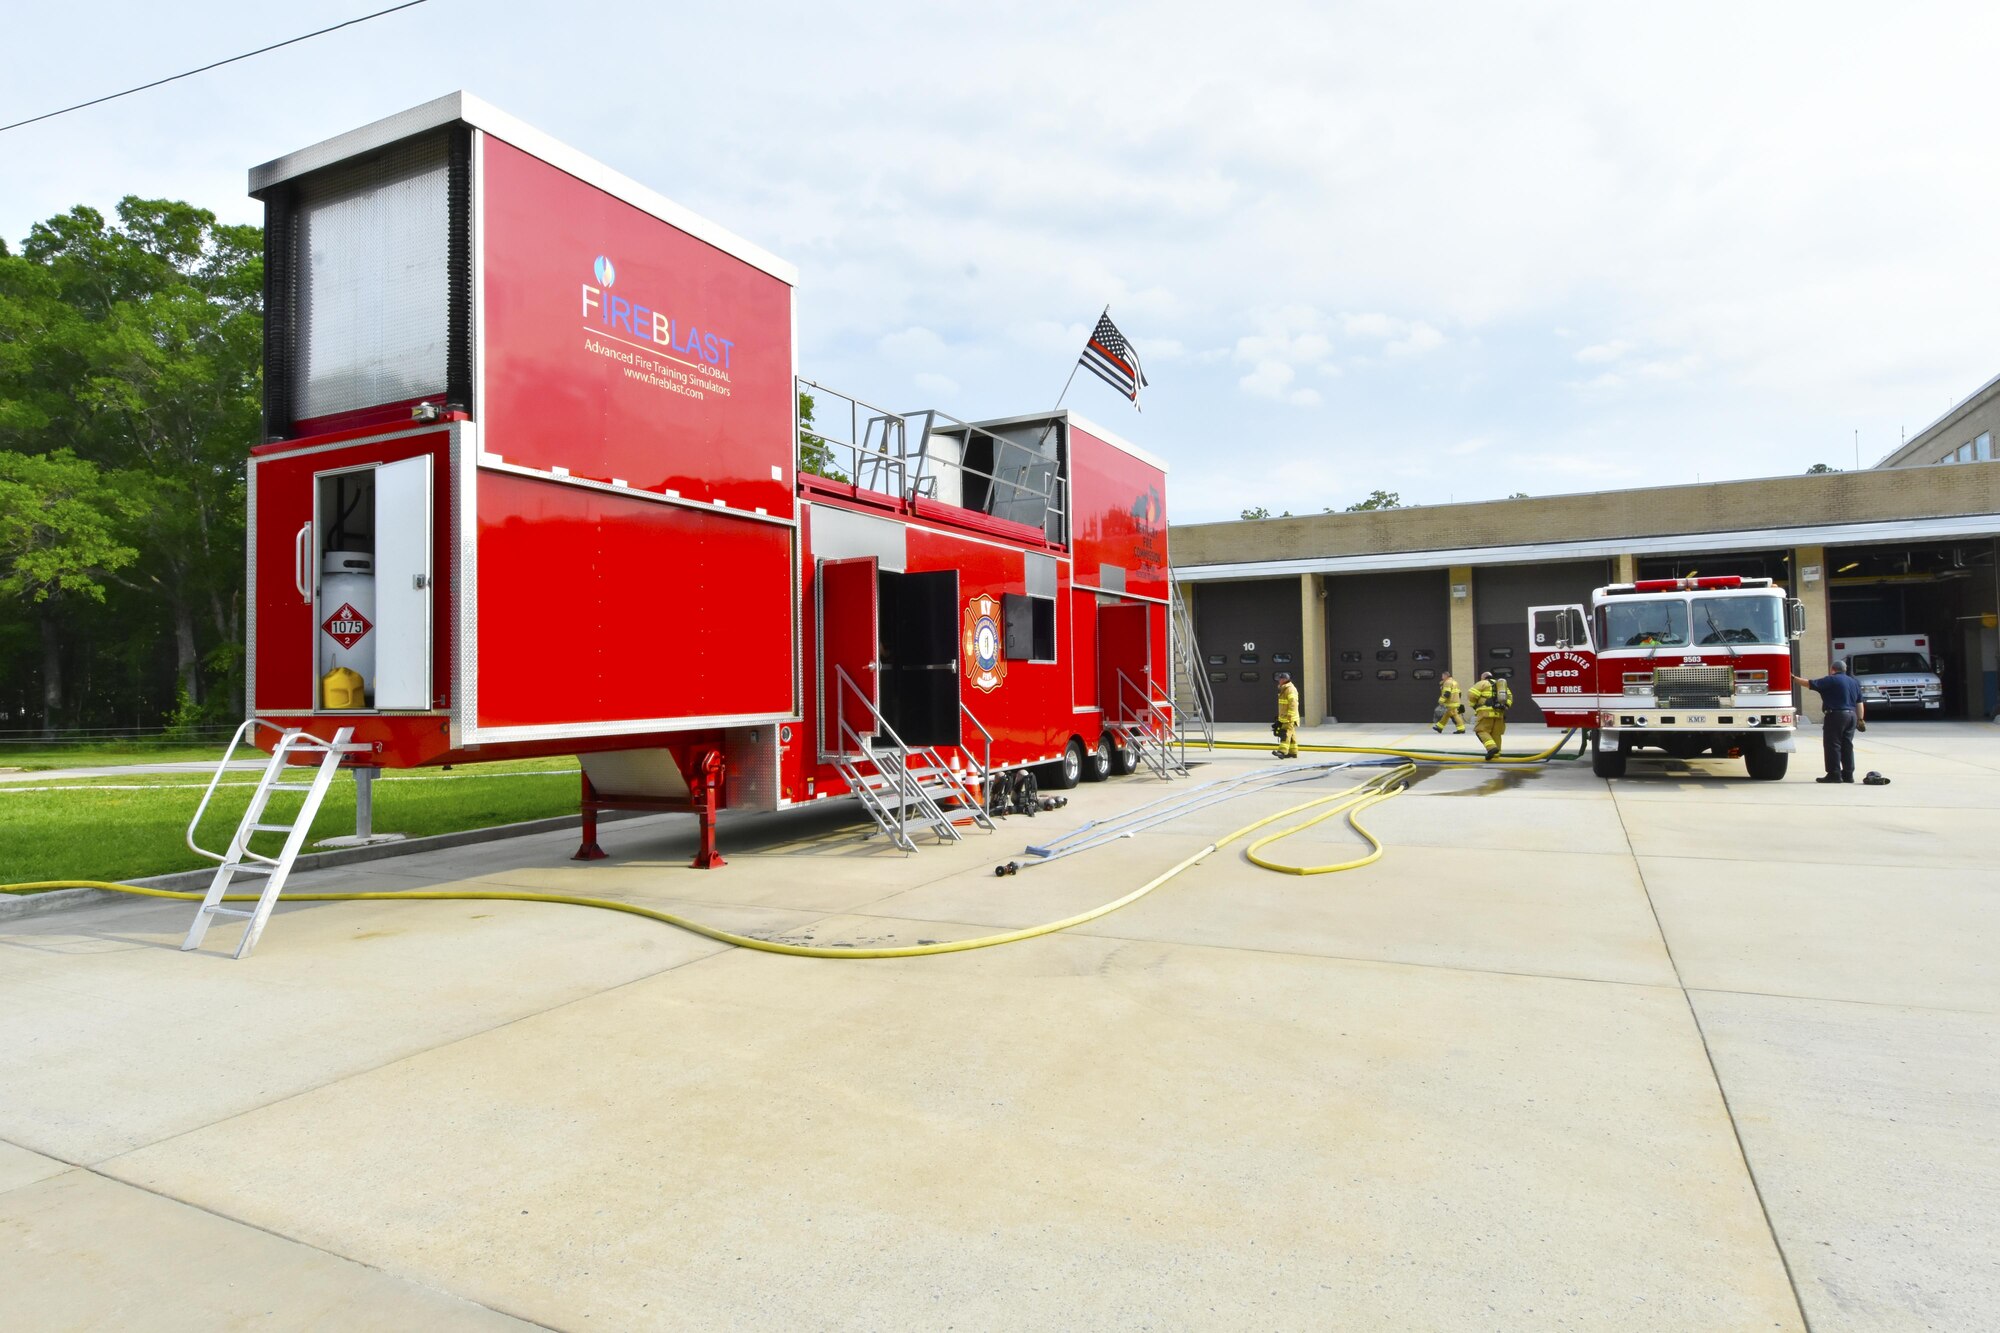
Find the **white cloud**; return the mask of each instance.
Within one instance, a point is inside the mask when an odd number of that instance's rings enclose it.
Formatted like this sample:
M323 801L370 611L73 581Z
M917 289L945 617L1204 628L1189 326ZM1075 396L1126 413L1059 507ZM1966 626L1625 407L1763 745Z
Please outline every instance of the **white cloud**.
M428 87L464 86L797 265L801 371L864 397L892 400L920 373L958 382L946 409L967 417L1023 410L1051 400L1106 302L1154 380L1132 437L1173 461L1176 506L1221 503L1195 463L1227 438L1230 467L1264 477L1294 447L1356 472L1343 494L1366 493L1378 458L1422 440L1527 439L1634 458L1634 477L1797 471L1858 424L1871 458L2000 369L2000 267L1989 258L2000 176L1990 172L1990 51L2000 47L2000 6L1956 6L1948 44L1923 6L1827 16L1798 0L1759 7L1705 0L1649 11L1616 6L1461 7L1443 27L1421 6L1286 6L1269 23L1220 25L1190 0L1158 0L1141 26L1114 12L1073 24L1055 47L1040 36L1072 13L1039 0L1006 12L933 6L919 24L852 25L821 5L716 11L704 35L718 49L757 48L763 77L747 85L726 61L677 63L675 104L704 108L699 140L603 111L600 61L552 59L579 39L548 7L494 0L475 32L435 5L9 134L0 236L83 202L109 211L121 194L189 198L233 220L255 220L242 170L415 103L405 70L370 53L429 50ZM92 40L92 64L120 86L208 59L199 27L172 28L129 0L113 0ZM606 0L594 13L635 49L664 49L677 21L670 9ZM15 61L8 92L24 114L76 98L62 61ZM866 96L828 96L833 70L962 67L969 51L973 77L879 81ZM1493 489L1548 492L1545 464L1495 448L1479 454ZM20 51L66 49L69 17L46 6L22 13L7 32ZM229 113L272 85L300 90L250 120ZM1069 402L1115 410L1113 391L1081 375ZM1338 385L1338 412L1299 412ZM1951 181L1950 208L1912 208Z
M919 388L946 398L957 395L961 390L958 382L944 375L928 372L923 372L915 375L912 382Z
M950 350L942 337L929 328L912 327L881 337L876 344L882 355L893 361L906 364L918 364L935 363L948 357Z
M1248 394L1300 406L1318 406L1322 400L1320 394L1315 389L1291 387L1296 376L1294 368L1281 360L1265 359L1257 362L1253 370L1238 380L1239 387Z

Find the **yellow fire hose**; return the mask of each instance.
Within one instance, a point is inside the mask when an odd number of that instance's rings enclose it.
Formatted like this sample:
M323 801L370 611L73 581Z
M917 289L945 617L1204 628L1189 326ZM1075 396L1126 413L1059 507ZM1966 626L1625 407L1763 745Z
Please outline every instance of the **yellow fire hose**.
M1360 811L1400 793L1414 763L1405 763L1344 791L1307 801L1248 824L1198 851L1131 892L1083 913L1035 926L964 940L869 949L793 944L735 933L671 913L628 902L575 895L506 890L419 890L306 893L285 894L284 902L369 901L513 901L572 905L625 913L665 923L732 946L788 956L827 959L879 959L921 957L980 949L1035 938L1099 919L1143 898L1225 846L1290 815L1324 805L1333 807L1305 822L1258 840L1247 849L1250 860L1263 867L1297 875L1329 873L1371 864L1383 854L1382 844L1355 820ZM1372 845L1364 857L1327 866L1299 867L1273 862L1256 855L1258 849L1344 812L1351 827ZM206 894L88 880L63 880L0 885L0 892L21 893L68 888L88 888L130 895L200 902ZM256 901L258 894L229 894L224 902Z

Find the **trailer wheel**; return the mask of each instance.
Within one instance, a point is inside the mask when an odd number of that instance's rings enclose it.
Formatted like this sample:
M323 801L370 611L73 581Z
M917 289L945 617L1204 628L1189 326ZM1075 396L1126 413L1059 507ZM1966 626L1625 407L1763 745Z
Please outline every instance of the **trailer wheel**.
M1066 790L1074 788L1082 777L1086 764L1085 750L1081 739L1073 737L1065 748L1061 759L1044 767L1041 784L1053 790Z
M1112 771L1116 776L1130 776L1138 770L1140 761L1136 749L1126 744L1120 743L1113 746Z
M1603 744L1603 734L1601 730L1593 730L1591 739L1592 759L1592 771L1595 776L1608 779L1625 776L1627 758L1627 752L1621 745L1607 751Z
M1100 734L1100 739L1090 753L1082 771L1082 776L1086 781L1097 782L1107 779L1113 772L1113 748L1109 734Z
M1771 781L1781 780L1787 774L1789 754L1765 746L1746 750L1743 756L1749 776L1752 780Z

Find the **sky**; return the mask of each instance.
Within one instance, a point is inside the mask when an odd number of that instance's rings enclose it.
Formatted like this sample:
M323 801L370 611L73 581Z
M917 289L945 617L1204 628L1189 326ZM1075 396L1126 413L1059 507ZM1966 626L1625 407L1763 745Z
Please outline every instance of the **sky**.
M978 419L1051 407L1106 304L1152 380L1139 411L1083 371L1065 403L1167 459L1176 522L1344 507L1381 488L1422 504L1784 474L1874 462L2000 371L2000 171L1994 171L2000 5L1419 3L714 5L431 0L419 7L170 85L0 135L0 235L15 245L34 222L84 203L108 212L124 194L188 199L233 222L262 220L244 191L246 168L457 88L476 94L799 266L800 373L870 402ZM0 55L0 124L369 13L381 0L159 5L98 0L84 29L59 5L10 17Z

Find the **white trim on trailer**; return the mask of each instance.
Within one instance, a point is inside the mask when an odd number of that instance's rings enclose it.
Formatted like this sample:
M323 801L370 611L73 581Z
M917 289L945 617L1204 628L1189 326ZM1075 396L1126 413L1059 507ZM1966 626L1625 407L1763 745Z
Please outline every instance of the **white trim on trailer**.
M465 423L446 421L402 427L377 433L357 433L341 440L254 454L248 460L252 467L265 462L296 458L312 454L347 449L451 429Z
M1164 460L1093 421L1070 409L1064 409L1071 424L1083 430L1107 444L1157 469L1163 474L1169 472L1169 466Z
M1711 532L1341 556L1175 566L1171 574L1174 582L1198 583L1322 573L1374 572L1432 568L1450 565L1487 565L1686 552L1713 552L1807 545L1851 545L2000 535L2000 513L1721 532Z
M966 540L979 544L1017 552L1026 555L1040 555L1074 567L1074 558L1066 548L1059 548L1053 551L1037 550L996 538L976 535L963 529L939 527L886 512L873 510L866 506L850 508L822 497L810 500L801 499L801 507L819 505L842 512L882 518L907 529Z
M599 722L472 728L467 740L469 746L519 741L535 741L667 734L694 730L798 723L797 716L782 713L696 717L616 720Z
M566 471L538 469L506 461L503 456L487 453L479 455L478 465L481 469L512 474L575 488L589 489L622 497L643 500L710 513L722 513L732 517L788 528L796 527L796 520L772 515L761 509L747 510L731 506L720 500L700 501L665 494L615 482L608 482L572 475Z
M1073 581L1071 586L1074 590L1085 591L1132 601L1164 606L1169 604L1168 598L1140 594L1124 589L1115 590Z
M472 95L460 90L251 168L248 177L250 194L448 124L462 122L523 150L590 185L794 287L799 277L795 266Z

